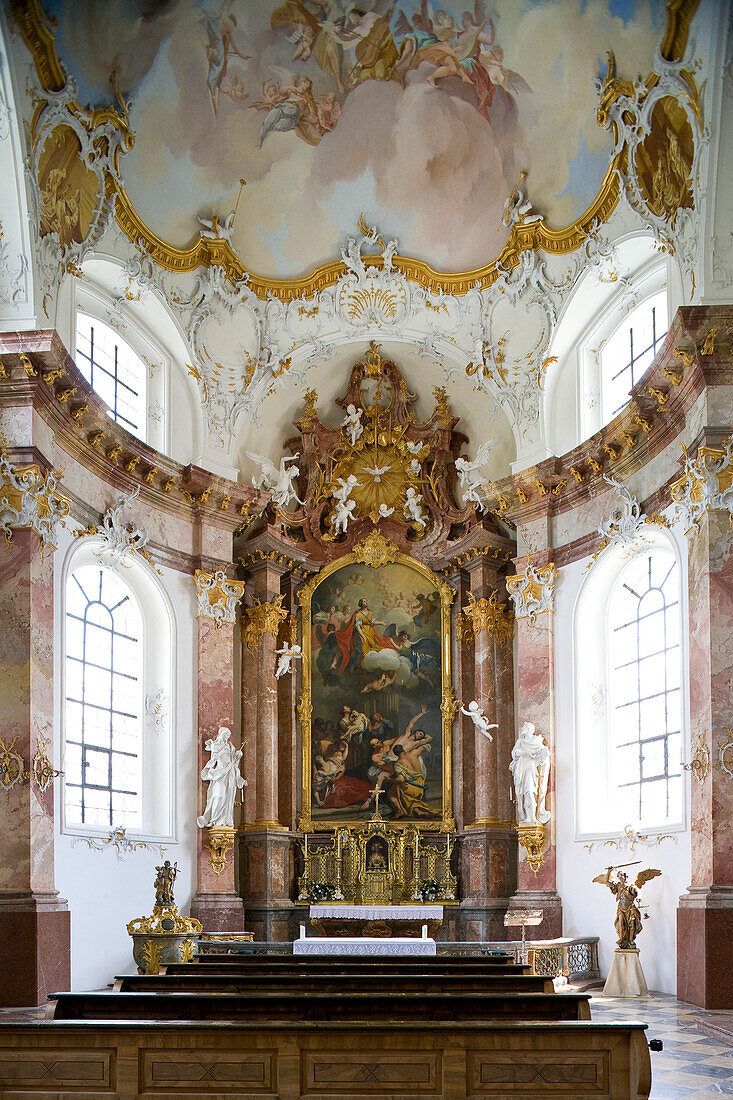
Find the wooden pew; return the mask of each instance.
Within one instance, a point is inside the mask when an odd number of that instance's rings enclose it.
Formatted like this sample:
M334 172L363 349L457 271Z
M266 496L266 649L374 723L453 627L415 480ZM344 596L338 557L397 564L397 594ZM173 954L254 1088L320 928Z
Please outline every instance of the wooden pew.
M398 992L325 993L312 990L279 994L263 990L242 995L229 993L71 992L50 995L48 1008L49 1018L55 1020L147 1020L226 1021L259 1020L264 1023L283 1021L376 1021L380 1020L425 1021L455 1020L478 1021L502 1019L516 1021L549 1020L590 1020L589 997L583 994L511 993L507 994L463 992L452 993Z
M283 974L196 973L195 968L190 974L124 975L115 978L114 990L120 992L229 992L243 994L264 989L281 993L302 990L316 990L324 992L373 992L394 990L401 992L453 992L470 991L488 993L554 993L553 980L535 975L503 975L485 974L477 975L376 973L335 976L327 971L304 974L299 973Z
M291 1100L433 1100L542 1100L543 1096L561 1100L647 1100L651 1085L650 1057L642 1023L597 1024L588 1022L460 1023L371 1022L368 1026L340 1022L270 1024L260 1021L234 1024L141 1024L117 1021L106 1023L0 1023L0 1095L23 1097L114 1097L119 1100L142 1096L165 1096L183 1100L206 1097L218 1100L229 1096Z

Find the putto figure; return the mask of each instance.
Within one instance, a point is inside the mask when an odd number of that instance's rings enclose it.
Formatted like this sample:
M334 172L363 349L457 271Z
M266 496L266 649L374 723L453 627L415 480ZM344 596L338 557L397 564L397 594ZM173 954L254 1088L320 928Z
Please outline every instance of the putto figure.
M493 738L489 732L490 729L498 729L498 723L489 723L487 716L480 710L478 702L473 700L468 703L468 708L461 706L461 713L470 718L476 729L480 730L489 741L493 741Z
M357 408L353 403L347 404L346 415L342 421L340 426L345 429L352 446L355 446L358 440L363 433L363 426L361 422L362 410Z
M162 866L156 866L157 873L155 881L155 906L159 908L174 906L173 885L178 872L177 863L171 865L170 860L165 860Z
M628 883L626 872L610 865L603 874L595 877L592 881L609 887L617 901L617 913L614 925L618 937L617 944L621 950L631 950L636 948L636 937L642 929L642 917L637 900L639 890L646 882L661 875L661 871L657 869L645 869L638 873L633 885ZM611 876L615 870L615 879Z
M255 488L270 492L275 505L282 508L294 501L301 505L305 504L297 495L293 483L301 473L297 465L288 465L296 462L299 457L299 453L289 457L285 456L280 461L279 470L269 458L247 450L246 455L260 466L260 474L252 477L252 483Z
M512 760L509 767L513 777L517 810L517 821L521 824L546 824L551 816L545 805L548 784L550 755L549 750L541 735L537 733L534 724L526 721L522 726L517 740L512 750Z
M293 661L302 658L302 649L300 645L296 643L291 646L285 641L283 648L276 651L278 659L275 675L277 679L293 671Z
M231 731L226 727L220 727L216 738L205 741L205 749L211 753L211 758L201 771L201 779L209 783L206 807L203 815L197 817L197 823L200 828L216 826L224 826L233 828L234 803L237 791L247 785L247 781L240 775L239 766L243 750L237 749L230 743Z

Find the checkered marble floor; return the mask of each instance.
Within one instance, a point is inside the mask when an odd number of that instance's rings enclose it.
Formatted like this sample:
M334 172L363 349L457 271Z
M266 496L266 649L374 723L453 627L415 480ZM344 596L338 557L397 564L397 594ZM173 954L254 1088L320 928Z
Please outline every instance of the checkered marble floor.
M652 1067L652 1086L650 1100L675 1100L682 1097L692 1100L714 1100L722 1095L733 1096L733 1047L703 1034L697 1028L698 1021L712 1015L698 1008L679 1002L672 996L656 993L640 999L618 999L593 996L591 1000L592 1019L599 1021L639 1019L648 1023L647 1039L660 1038L665 1046L662 1052L650 1051Z

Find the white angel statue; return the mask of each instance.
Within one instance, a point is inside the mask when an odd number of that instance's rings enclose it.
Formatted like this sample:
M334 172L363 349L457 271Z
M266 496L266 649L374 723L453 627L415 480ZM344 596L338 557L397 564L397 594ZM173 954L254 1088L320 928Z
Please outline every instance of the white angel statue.
M282 649L276 650L276 654L278 659L275 676L278 679L287 674L293 672L293 661L302 658L302 647L296 643L290 646L286 640Z
M413 458L409 465L410 472L416 476L420 474L421 468L420 462L417 458Z
M492 743L493 738L488 731L491 729L498 729L498 723L489 723L485 714L480 709L477 700L473 700L468 703L468 708L461 707L461 713L465 715L471 719L475 727Z
M270 459L257 453L246 451L247 456L261 467L259 475L253 476L252 483L255 488L262 489L271 493L273 502L279 507L284 507L293 501L301 505L305 502L299 499L292 483L300 474L299 468L295 465L287 465L294 463L299 457L299 452L292 456L286 456L282 458L278 469Z
M239 766L243 750L237 749L230 743L231 731L226 727L220 727L216 738L205 741L205 749L211 753L211 758L205 765L201 772L201 779L209 783L206 806L203 815L197 817L197 823L200 828L218 826L233 827L234 804L237 791L248 785L247 781L240 775Z
M424 444L419 441L406 441L406 446L410 454L414 456L418 455L422 451Z
M389 506L384 502L379 505L379 516L382 518L387 518L393 514L395 510L394 507Z
M350 497L354 488L359 488L360 486L356 477L354 474L350 474L346 479L339 477L337 480L337 488L332 489L332 496L337 502L344 503Z
M200 233L201 237L212 239L222 239L230 242L233 232L236 211L232 211L224 217L217 214L213 215L211 219L205 218L197 215L197 220L201 226Z
M352 445L354 447L363 433L363 426L361 423L362 409L357 409L353 402L347 405L346 415L342 421L340 426L345 429Z
M407 489L404 511L404 515L407 520L411 520L415 525L426 527L427 515L422 506L423 498L413 486Z
M478 505L484 511L487 503L479 496L478 491L484 482L479 473L486 465L490 451L499 442L496 438L484 443L478 450L475 459L471 462L466 458L460 457L455 460L455 466L466 502L470 501Z

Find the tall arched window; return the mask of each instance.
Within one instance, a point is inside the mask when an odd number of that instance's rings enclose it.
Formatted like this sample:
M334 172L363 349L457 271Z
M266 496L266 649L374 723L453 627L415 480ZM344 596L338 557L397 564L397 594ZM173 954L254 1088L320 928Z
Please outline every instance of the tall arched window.
M79 310L76 319L76 364L89 383L109 407L112 418L143 441L147 440L147 369L145 364L127 343L107 324Z
M628 404L631 389L640 379L650 365L660 347L668 327L666 291L662 291L649 298L629 313L606 341L601 352L602 423L607 423Z
M632 552L612 546L603 553L584 584L576 606L574 634L576 728L577 832L579 836L612 834L628 826L650 830L672 828L684 825L684 789L681 762L684 758L685 724L680 566L672 545L664 534L650 530L649 537Z
M624 818L651 826L679 822L681 815L681 739L682 735L679 570L674 553L662 546L640 553L622 569L609 596L607 628L610 727L612 738L613 782Z
M140 830L142 824L142 794L141 773L143 698L143 625L139 604L127 584L113 570L89 563L73 571L68 578L66 592L65 713L66 744L65 811L69 824L100 826L122 826Z
M119 826L135 834L171 839L173 831L173 740L175 695L173 614L161 583L149 565L135 561L126 566L104 561L105 541L95 537L84 539L69 550L64 577L62 696L63 706L63 829L73 832L106 832Z

